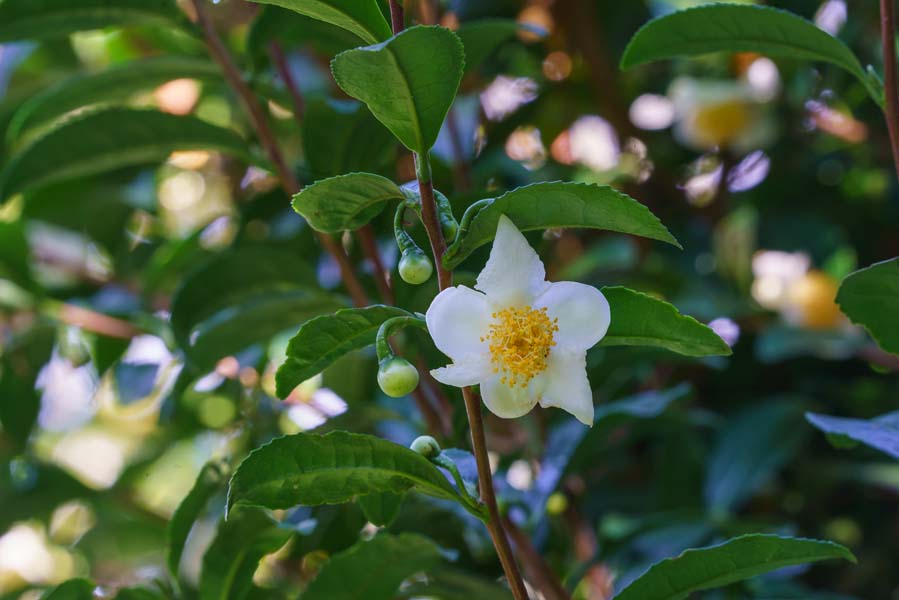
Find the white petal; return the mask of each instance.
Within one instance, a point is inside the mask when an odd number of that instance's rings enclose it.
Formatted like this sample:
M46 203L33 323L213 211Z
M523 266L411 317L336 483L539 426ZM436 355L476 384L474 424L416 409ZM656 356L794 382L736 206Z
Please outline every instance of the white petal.
M531 411L536 404L537 398L532 385L525 388L517 387L510 387L500 381L500 376L495 375L486 381L481 382L480 390L484 403L490 411L502 418L514 418L522 416Z
M511 220L501 214L496 235L488 261L478 277L475 288L487 294L494 305L526 305L545 290L548 284L545 280L545 269L537 254Z
M493 372L489 355L471 355L456 361L445 367L431 370L431 375L442 384L458 387L475 385L493 377Z
M604 337L610 324L610 306L604 295L596 287L574 282L558 282L550 284L549 288L535 301L535 308L546 307L548 316L558 321L559 330L553 338L560 349L583 351L595 345Z
M583 423L592 427L594 416L593 396L586 372L586 355L584 351L576 352L570 352L553 350L550 355L546 371L541 376L542 393L540 399L541 407L558 407L570 413Z
M427 327L437 348L446 355L455 360L470 355L487 353L488 349L486 342L481 342L480 338L488 333L491 316L491 309L486 297L482 294L464 286L458 286L445 289L433 300L426 314Z

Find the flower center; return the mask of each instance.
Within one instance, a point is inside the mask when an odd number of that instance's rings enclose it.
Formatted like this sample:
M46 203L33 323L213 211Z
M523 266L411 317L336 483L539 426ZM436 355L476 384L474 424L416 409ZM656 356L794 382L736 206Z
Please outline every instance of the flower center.
M750 126L751 117L749 107L743 102L735 100L730 100L703 107L698 110L695 117L695 125L699 133L709 142L716 145L722 145L731 141Z
M489 347L494 373L502 373L501 383L513 386L527 387L531 379L546 368L547 360L551 347L555 346L554 335L559 329L557 323L559 319L550 319L546 308L534 309L529 306L508 308L492 313L493 322L489 327L489 331L481 340L489 343Z

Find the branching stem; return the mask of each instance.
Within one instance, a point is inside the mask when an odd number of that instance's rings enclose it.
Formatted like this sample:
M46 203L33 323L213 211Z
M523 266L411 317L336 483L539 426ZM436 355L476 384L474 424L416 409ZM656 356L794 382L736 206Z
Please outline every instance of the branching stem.
M884 69L885 101L886 99L885 113L894 164L896 171L897 178L899 178L899 77L897 77L897 58L896 54L894 4L893 0L880 0L882 46Z

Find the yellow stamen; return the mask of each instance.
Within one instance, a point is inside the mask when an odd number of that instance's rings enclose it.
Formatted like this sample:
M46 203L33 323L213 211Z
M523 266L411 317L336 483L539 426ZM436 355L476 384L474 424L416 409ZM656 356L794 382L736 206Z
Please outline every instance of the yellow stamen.
M550 319L546 308L534 309L529 306L508 308L492 313L493 322L489 327L489 332L480 340L488 342L494 373L502 373L501 383L514 387L518 386L525 388L534 377L546 368L550 349L555 346L554 335L559 329L557 319Z
M737 100L728 100L701 107L696 111L694 123L697 135L706 143L717 146L722 146L730 143L751 125L751 114L749 106L744 102Z

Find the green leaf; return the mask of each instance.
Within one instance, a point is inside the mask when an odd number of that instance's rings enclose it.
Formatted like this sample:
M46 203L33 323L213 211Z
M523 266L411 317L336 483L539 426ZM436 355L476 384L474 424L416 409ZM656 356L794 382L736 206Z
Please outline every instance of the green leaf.
M115 600L166 600L167 596L161 592L153 589L145 588L136 588L125 588L119 589L115 597Z
M30 265L30 251L22 222L12 222L0 221L0 279L6 279L27 290L35 290L35 284L32 277Z
M863 419L843 418L811 413L806 414L807 420L814 426L830 436L839 436L853 440L885 453L899 460L899 411L895 411L870 420Z
M349 50L336 56L331 63L333 74L338 85L351 96L365 103L377 119L387 127L409 150L424 154L433 146L448 111L454 100L463 74L464 50L458 37L448 29L437 26L416 26L404 31L381 44Z
M517 21L509 19L482 19L462 23L456 33L463 43L465 55L465 65L464 70L466 74L474 70L485 60L502 44L509 39L514 37L522 26Z
M786 11L768 7L731 4L711 4L676 12L654 19L642 27L632 38L621 58L621 69L627 69L637 65L658 60L720 52L757 52L765 55L828 62L844 69L859 79L876 102L882 105L882 92L865 71L858 59L844 43L805 19Z
M373 524L380 527L387 527L395 520L398 515L405 496L386 492L378 492L372 494L364 495L359 498L359 504L366 518Z
M46 592L41 596L41 600L92 600L95 586L91 581L84 579L72 579L62 583Z
M348 352L366 347L374 343L380 325L389 318L401 316L410 316L410 313L398 308L379 305L362 308L352 308L340 310L333 314L319 316L304 323L289 343L286 351L287 359L279 368L276 375L277 393L280 398L285 398L297 385L319 373Z
M314 316L340 308L343 304L337 297L315 290L315 274L310 264L298 260L291 250L274 246L248 246L226 252L207 261L187 276L173 296L171 323L175 339L197 366L210 367L220 358L278 332L295 327Z
M283 528L267 511L251 508L233 512L227 521L220 522L216 536L203 558L199 589L199 600L240 600L248 596L253 589L253 576L261 559L266 555L280 549L292 535L291 529Z
M536 230L558 227L581 227L607 230L641 236L670 243L680 248L679 243L647 208L632 198L608 186L565 182L544 182L521 187L489 200L474 215L468 224L464 216L459 235L443 257L446 268L455 268L476 249L494 239L500 215L507 215L521 231ZM476 206L469 210L478 210Z
M292 48L308 44L320 53L330 56L354 47L365 45L365 40L346 30L325 22L274 6L263 6L247 33L247 51L256 66L257 70L261 70L268 62L270 43L274 41L280 43L286 48Z
M403 598L438 598L442 600L470 600L474 599L511 600L513 595L508 588L493 580L457 569L444 567L429 571L427 580L411 582L408 586L404 586L401 594Z
M836 299L841 309L853 322L865 328L883 350L899 355L899 300L899 258L893 258L870 266L850 274L842 281Z
M36 387L36 381L42 367L50 360L56 336L53 326L46 326L33 328L7 344L0 355L0 423L3 427L3 434L14 443L18 450L24 450L40 410L41 393Z
M222 151L252 162L244 140L234 131L213 125L191 116L178 116L152 110L113 108L88 113L65 121L38 138L12 157L0 176L0 201L20 191L82 176L94 175L120 168L163 162L173 151L197 149Z
M305 159L313 180L362 171L378 171L394 163L396 145L393 136L362 104L354 101L319 101L309 102L302 125L302 135Z
M168 548L167 563L172 577L177 579L181 557L189 534L194 523L203 512L209 500L224 488L226 480L226 465L218 462L209 462L201 470L192 488L177 507L168 525Z
M388 201L405 199L403 192L394 182L381 176L368 173L351 173L315 182L294 195L292 205L294 210L303 216L315 230L327 233L339 233L345 230L354 230L366 224L381 212Z
M4 0L0 5L0 43L19 40L59 37L78 31L99 29L111 26L140 25L190 25L173 0Z
M677 557L666 559L654 565L644 574L615 596L615 600L683 600L693 592L720 587L784 567L831 559L845 559L855 563L855 556L843 546L831 542L762 534L751 534L729 540L721 544L704 548L687 550Z
M98 104L106 104L122 101L139 92L152 89L169 81L182 78L217 81L221 79L220 71L216 64L203 58L175 56L162 56L145 58L118 65L102 72L79 74L65 79L31 97L15 114L7 131L7 140L11 141L21 135L77 108Z
M355 496L381 492L399 494L412 490L436 497L465 503L440 470L423 457L407 448L373 436L335 431L323 436L305 433L278 438L252 452L238 467L229 485L228 506L255 505L273 509L288 508L298 505L336 504L351 501Z
M753 406L730 418L718 433L717 440L709 458L704 489L705 501L710 509L728 511L738 508L772 477L774 473L795 456L805 439L801 425L801 405L795 401L774 401Z
M251 0L258 3L278 6L318 20L327 22L351 32L369 44L375 44L389 38L392 33L391 28L381 12L376 0Z
M599 344L603 346L647 346L663 348L687 356L699 356L731 355L731 349L714 331L689 316L683 315L672 305L649 295L622 287L602 287L602 291L610 305L611 323L607 333Z
M333 556L325 565L303 594L303 600L391 600L404 580L417 573L437 566L443 560L439 547L427 538L416 534L406 533L395 536L382 532L369 541L361 541L350 548Z

